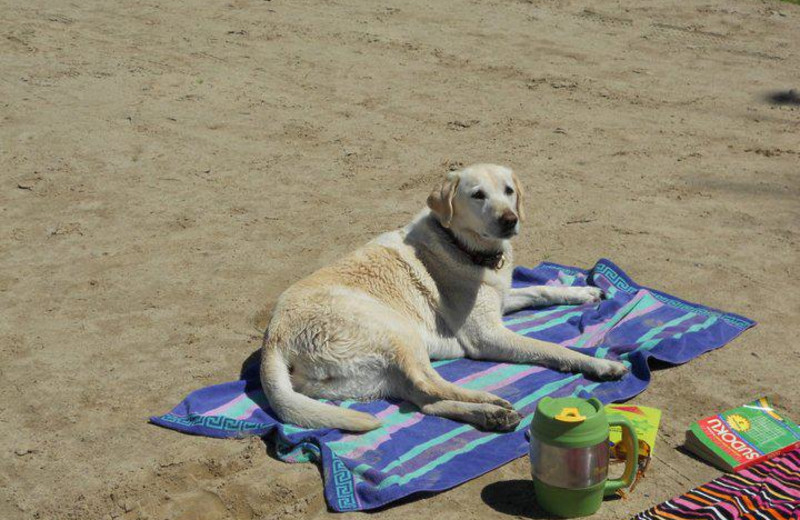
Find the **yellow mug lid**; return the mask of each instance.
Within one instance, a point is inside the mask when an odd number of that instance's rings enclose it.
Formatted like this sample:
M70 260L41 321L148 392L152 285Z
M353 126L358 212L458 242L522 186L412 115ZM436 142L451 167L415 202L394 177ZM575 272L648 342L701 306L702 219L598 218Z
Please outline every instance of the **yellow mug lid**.
M555 419L561 422L576 423L583 422L587 416L581 415L577 407L563 407L559 414L555 416Z

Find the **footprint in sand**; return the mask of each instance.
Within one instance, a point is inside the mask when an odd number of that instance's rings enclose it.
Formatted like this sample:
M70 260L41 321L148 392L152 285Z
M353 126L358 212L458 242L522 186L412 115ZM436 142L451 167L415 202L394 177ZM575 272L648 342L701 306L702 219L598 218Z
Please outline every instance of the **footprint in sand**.
M195 490L176 495L166 504L163 509L156 514L157 517L173 520L215 520L227 518L227 510L224 504L218 495L212 491L204 490Z

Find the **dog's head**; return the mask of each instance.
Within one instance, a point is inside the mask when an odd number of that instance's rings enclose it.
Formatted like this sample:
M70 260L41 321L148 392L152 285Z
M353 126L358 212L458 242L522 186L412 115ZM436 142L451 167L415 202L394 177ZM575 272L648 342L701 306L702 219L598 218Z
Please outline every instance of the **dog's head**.
M467 235L479 240L499 240L511 238L518 233L520 223L524 218L522 207L522 192L517 176L507 167L488 164L478 164L448 174L441 186L433 190L427 200L428 205L443 227L451 229L455 232Z

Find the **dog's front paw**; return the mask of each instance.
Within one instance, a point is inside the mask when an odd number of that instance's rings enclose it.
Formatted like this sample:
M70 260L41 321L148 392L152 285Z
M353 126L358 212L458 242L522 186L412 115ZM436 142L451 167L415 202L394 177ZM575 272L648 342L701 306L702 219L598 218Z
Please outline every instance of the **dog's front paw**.
M482 423L484 429L492 431L511 431L520 423L522 416L516 411L498 407L492 407L493 409L485 412Z
M603 290L598 287L588 286L583 288L587 296L589 302L598 302L602 300L604 296Z
M475 391L471 393L467 402L483 403L508 409L513 411L513 406L507 401L491 393L482 391Z
M614 361L602 360L596 360L584 373L600 380L616 380L621 378L628 373L627 367L622 363Z
M566 303L571 304L579 304L599 302L603 297L603 292L599 287L586 286L584 287L572 287L568 289L568 293L566 295Z
M497 397L496 397L491 401L489 403L500 407L505 409L512 410L514 409L512 404L509 402L501 398Z

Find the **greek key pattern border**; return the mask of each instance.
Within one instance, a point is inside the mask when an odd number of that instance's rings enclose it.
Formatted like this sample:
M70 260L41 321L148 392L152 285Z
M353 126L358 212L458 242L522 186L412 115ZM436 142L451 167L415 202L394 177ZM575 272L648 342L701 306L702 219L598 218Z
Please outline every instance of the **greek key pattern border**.
M239 432L267 428L273 425L267 423L263 423L246 421L220 416L205 416L197 414L191 414L186 417L178 416L170 413L160 417L162 420L173 423L193 427L200 426L219 430Z
M355 492L355 488L352 474L340 459L334 455L332 458L333 483L336 495L337 507L339 511L350 511L358 509L358 504Z
M752 323L737 317L699 306L686 303L669 297L654 291L648 291L651 296L665 304L684 311L699 314L705 316L718 318L735 327L744 330L750 327ZM595 273L602 275L616 288L629 294L635 293L637 289L629 284L622 276L607 265L603 264L598 264L595 269Z
M628 284L626 280L610 267L604 264L598 264L594 270L595 273L603 275L613 285L618 289L629 294L636 293L637 289L629 284Z

